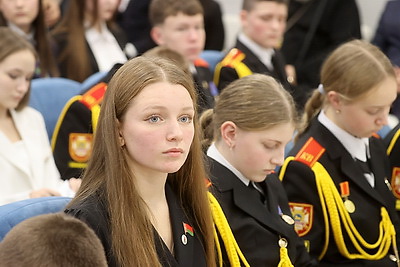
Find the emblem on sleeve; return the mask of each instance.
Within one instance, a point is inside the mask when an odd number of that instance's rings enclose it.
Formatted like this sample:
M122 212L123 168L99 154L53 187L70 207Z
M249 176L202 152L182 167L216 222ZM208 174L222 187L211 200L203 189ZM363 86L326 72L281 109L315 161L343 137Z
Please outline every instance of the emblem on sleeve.
M396 167L394 168L393 169L391 183L393 194L394 194L396 198L400 199L400 168L398 167Z
M91 154L92 148L92 142L93 136L92 134L80 133L71 133L69 136L69 152L70 156L74 161L79 162L87 162Z
M311 229L313 221L313 206L310 204L298 203L290 202L289 205L293 216L294 222L294 226L295 230L300 237L306 235Z

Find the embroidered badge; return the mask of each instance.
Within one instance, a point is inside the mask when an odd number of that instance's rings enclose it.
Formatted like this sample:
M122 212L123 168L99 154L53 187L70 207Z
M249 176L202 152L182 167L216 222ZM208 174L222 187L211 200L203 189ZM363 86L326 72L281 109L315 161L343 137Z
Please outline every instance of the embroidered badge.
M71 133L69 136L69 152L70 156L74 161L79 162L87 162L91 154L92 148L93 135L91 134L79 133Z
M393 169L391 183L393 194L394 194L396 198L400 199L400 168L398 167L396 167L394 168Z
M313 206L310 204L298 203L290 202L289 205L293 216L294 222L294 226L295 230L300 237L306 235L311 229L313 221Z

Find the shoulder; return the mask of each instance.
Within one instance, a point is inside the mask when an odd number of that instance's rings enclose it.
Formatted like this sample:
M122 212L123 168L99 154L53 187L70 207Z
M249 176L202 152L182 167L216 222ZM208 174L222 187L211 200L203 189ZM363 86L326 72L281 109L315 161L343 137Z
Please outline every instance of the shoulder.
M38 123L36 122L44 123L44 119L41 113L35 109L29 106L27 106L17 111L16 110L12 110L11 112L14 119L28 122L33 123Z
M246 57L245 53L241 50L237 48L232 48L225 56L220 63L224 67L232 67L234 68L236 64L242 62L245 57Z

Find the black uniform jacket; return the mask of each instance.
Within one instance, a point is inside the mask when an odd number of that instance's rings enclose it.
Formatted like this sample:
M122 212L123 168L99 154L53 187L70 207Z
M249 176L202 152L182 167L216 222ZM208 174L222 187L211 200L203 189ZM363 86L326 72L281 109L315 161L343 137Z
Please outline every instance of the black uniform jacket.
M196 71L193 75L195 86L197 90L198 96L198 110L200 114L203 111L214 107L214 96L218 94L218 90L214 84L212 78L213 78L207 62L202 59L197 59L194 63Z
M390 162L391 170L391 174L389 180L391 184L393 193L396 198L396 209L400 216L400 137L399 139L400 133L400 123L388 133L384 140L387 147L387 152Z
M317 160L328 172L340 194L340 183L348 181L349 187L349 194L348 199L354 203L355 207L354 213L349 213L356 228L367 243L374 243L378 240L379 232L379 224L381 220L381 207L386 207L392 222L396 229L399 229L399 221L395 209L395 200L385 180L388 175L389 168L384 146L380 139L371 136L369 145L371 166L375 179L375 188L368 183L361 168L354 160L337 138L314 117L309 128L296 143L290 154L294 156L299 152L311 136L326 150ZM290 203L301 203L296 206L313 207L309 222L303 221L304 225L308 225L308 230L303 232L302 238L308 242L311 256L316 257L320 256L324 243L325 226L320 199L317 191L314 173L310 167L304 163L297 161L291 161L288 165L282 181ZM382 259L377 261L357 260L350 260L341 255L332 235L332 226L330 230L329 244L327 252L320 262L320 266L353 266L396 266L395 262L391 261L388 254ZM345 240L347 247L352 254L356 252L342 226ZM389 249L389 254L393 254L393 250Z
M52 145L53 153L56 165L60 173L62 179L66 180L73 177L79 177L86 165L91 153L93 138L93 119L97 120L97 116L91 112L93 110L100 109L100 105L102 101L108 82L116 71L123 64L116 64L99 83L90 88L86 89L78 96L74 97L66 103L58 119L52 138Z
M156 249L163 267L191 267L206 267L206 261L204 248L200 240L199 233L185 214L175 194L167 183L166 188L166 193L169 209L174 242L174 249L175 257L170 253L167 247L155 229L154 232ZM104 247L109 266L120 266L116 262L111 250L112 245L110 233L109 218L107 210L107 205L100 195L94 195L84 201L63 211L87 223L95 232L100 239ZM190 225L194 230L193 236L185 230L183 223Z
M235 47L232 49L237 49L246 56L242 61L251 71L253 73L259 73L268 75L274 77L277 81L281 83L285 89L291 93L295 100L298 105L302 105L305 100L305 95L298 89L294 87L287 81L287 77L285 69L285 61L282 54L279 50L275 50L275 52L271 59L274 70L270 70L267 66L263 64L257 56L246 46L238 40L237 41ZM217 70L214 74L214 81L221 92L227 85L233 81L238 79L239 77L237 70L233 67L228 65L222 65L218 76ZM221 60L220 64L223 62ZM229 53L226 55L229 56ZM217 64L217 68L219 67Z
M266 206L262 203L258 195L241 181L235 174L212 158L208 158L210 167L210 180L212 184L211 190L221 206L228 221L237 242L246 259L251 266L258 267L263 267L278 266L280 259L280 248L278 244L280 237L287 239L288 243L288 253L292 263L296 266L312 266L309 256L303 243L294 230L293 225L286 222L282 219L281 215L291 215L284 189L276 176L270 175L264 183L260 183L266 196ZM230 265L226 254L223 248L224 262L225 267Z

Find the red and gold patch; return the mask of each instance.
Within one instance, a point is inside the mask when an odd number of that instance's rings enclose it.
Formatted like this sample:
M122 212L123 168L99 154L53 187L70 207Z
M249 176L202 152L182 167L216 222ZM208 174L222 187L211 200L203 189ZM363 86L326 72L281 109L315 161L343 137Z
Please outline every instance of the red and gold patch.
M92 134L80 133L71 133L69 136L69 153L72 159L77 162L87 162L91 154L92 150L93 136Z
M295 224L294 226L295 230L300 237L305 235L311 230L313 221L313 206L310 204L299 203L289 202L289 204L293 217Z
M398 167L394 167L392 173L391 186L393 190L392 191L396 198L400 199L400 168Z

